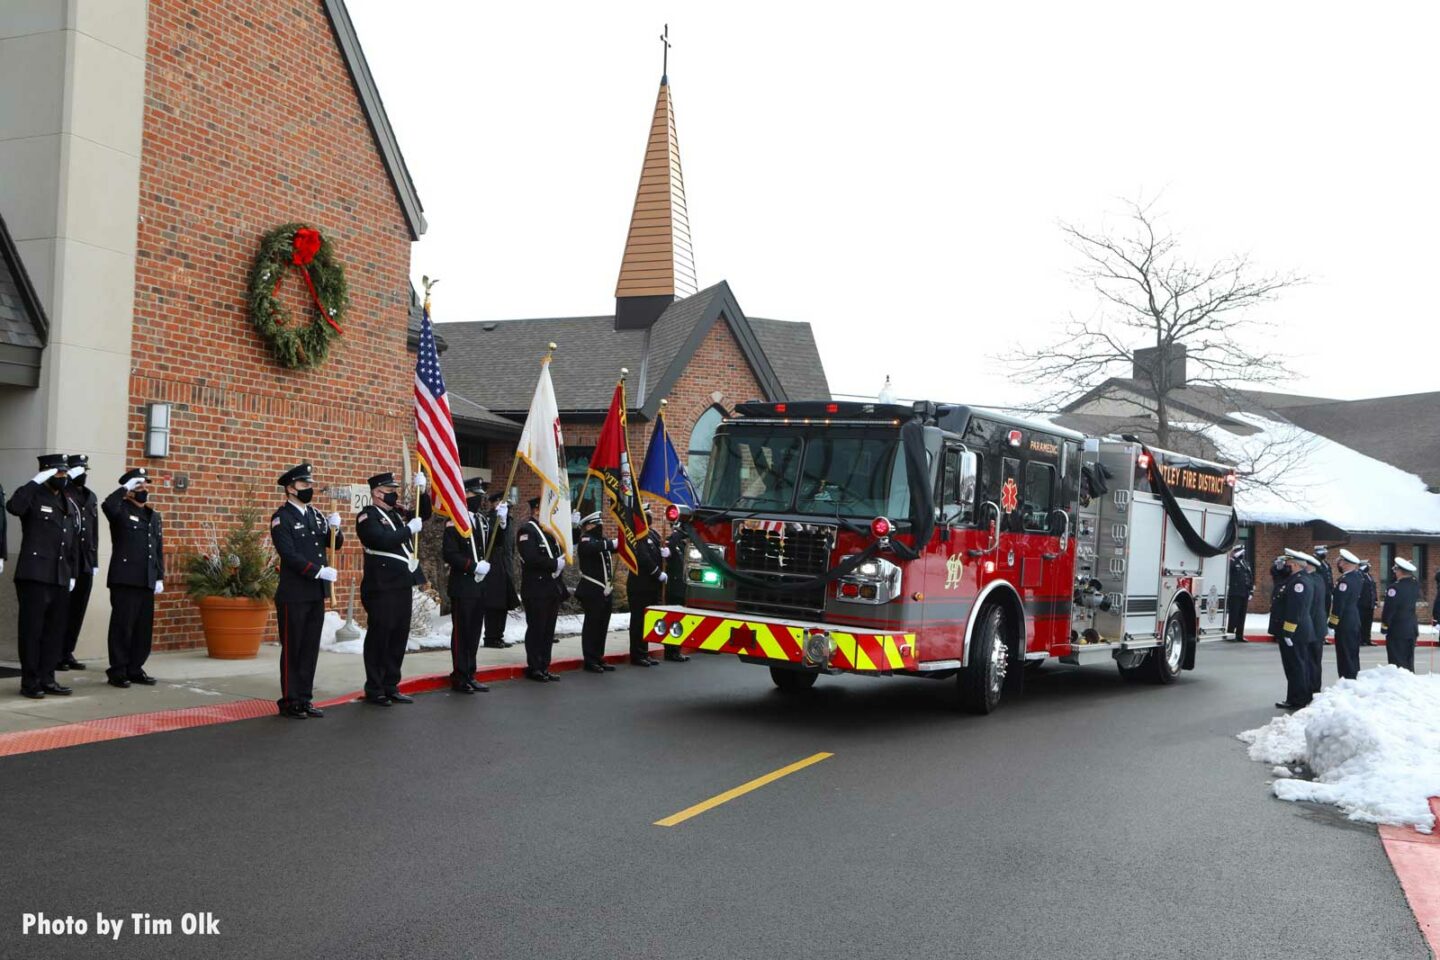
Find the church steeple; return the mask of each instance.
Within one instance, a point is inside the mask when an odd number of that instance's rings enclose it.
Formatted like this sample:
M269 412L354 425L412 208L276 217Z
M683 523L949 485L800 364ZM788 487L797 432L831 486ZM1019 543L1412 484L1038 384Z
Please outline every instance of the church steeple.
M668 75L662 77L648 140L640 180L616 289L616 329L648 328L673 301L695 294L697 285L679 149Z

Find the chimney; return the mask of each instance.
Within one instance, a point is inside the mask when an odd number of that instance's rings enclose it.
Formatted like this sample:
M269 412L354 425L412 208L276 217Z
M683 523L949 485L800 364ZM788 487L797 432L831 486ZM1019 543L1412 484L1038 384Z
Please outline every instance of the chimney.
M1133 380L1149 385L1153 377L1160 394L1185 386L1187 380L1187 349L1184 344L1172 343L1163 348L1144 348L1135 350L1133 360ZM1167 358L1162 369L1159 365L1162 355ZM1158 375L1152 374L1154 370Z

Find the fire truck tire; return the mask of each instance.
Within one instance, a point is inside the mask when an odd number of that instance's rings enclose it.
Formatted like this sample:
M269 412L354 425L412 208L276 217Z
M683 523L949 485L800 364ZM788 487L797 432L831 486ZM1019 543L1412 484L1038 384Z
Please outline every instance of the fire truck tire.
M1146 673L1146 679L1161 685L1166 685L1174 682L1180 674L1183 655L1187 641L1185 628L1180 613L1175 610L1167 619L1162 637L1162 645L1150 651L1143 668Z
M818 675L812 672L770 667L770 675L775 685L782 693L796 693L808 690L814 686Z
M1009 651L1006 642L1010 635L1007 613L1002 604L992 603L983 611L971 639L969 664L959 672L957 681L959 706L967 712L984 716L994 711L1000 704L1006 673L1010 660Z

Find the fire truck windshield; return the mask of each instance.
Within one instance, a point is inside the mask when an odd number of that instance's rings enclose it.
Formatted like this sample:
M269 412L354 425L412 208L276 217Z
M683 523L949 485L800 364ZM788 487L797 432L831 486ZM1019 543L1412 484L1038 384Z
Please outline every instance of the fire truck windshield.
M769 428L740 426L718 432L712 449L704 499L705 506L752 512L766 511L867 518L882 515L904 519L910 515L909 490L898 438L892 432L882 436L844 436L826 435L803 438L791 432Z

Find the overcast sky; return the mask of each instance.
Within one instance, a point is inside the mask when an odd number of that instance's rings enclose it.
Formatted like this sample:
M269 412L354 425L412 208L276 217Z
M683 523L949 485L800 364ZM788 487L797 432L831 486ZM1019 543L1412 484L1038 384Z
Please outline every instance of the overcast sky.
M1150 197L1195 258L1245 252L1262 267L1307 273L1312 283L1258 309L1269 345L1293 354L1296 378L1275 388L1345 398L1440 390L1437 300L1422 282L1440 267L1440 189L1435 112L1440 5L1252 3L803 4L755 3L476 3L458 0L350 0L348 4L431 225L412 253L413 276L437 275L436 320L609 314L660 72L660 25L670 22L671 78L700 286L727 279L746 314L812 323L834 391L874 394L888 372L902 395L997 405L1028 399L992 358L1014 345L1042 342L1068 314L1090 314L1095 300L1070 279L1077 259L1058 234L1057 221L1097 226L1121 210L1120 198Z

